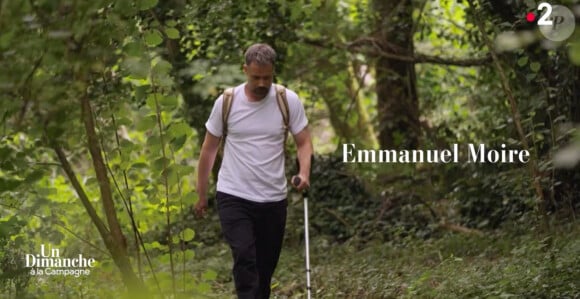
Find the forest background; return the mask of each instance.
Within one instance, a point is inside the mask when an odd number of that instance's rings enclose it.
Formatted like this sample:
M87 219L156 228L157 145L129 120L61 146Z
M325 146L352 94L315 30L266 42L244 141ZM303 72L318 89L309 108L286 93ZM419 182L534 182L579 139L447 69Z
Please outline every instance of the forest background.
M266 1L154 0L30 0L26 1L0 0L0 298L115 298L148 294L157 298L228 298L233 296L229 250L222 240L213 201L208 217L196 220L191 209L196 201L195 172L206 121L215 100L224 88L243 82L241 68L244 49L256 42L269 42L279 53L275 80L297 91L306 107L316 151L310 191L311 255L314 296L329 298L474 298L489 297L578 298L580 291L580 233L576 212L580 206L580 30L563 42L550 42L541 36L535 23L526 21L527 12L540 13L537 1L435 0L270 0ZM367 149L444 149L455 143L530 150L530 163L492 163L410 164L359 164L342 162L342 143L352 143ZM302 205L300 194L291 193L285 246L273 283L273 298L302 298L305 292ZM33 275L24 263L27 254L38 254L42 245L60 249L61 257L89 256L97 261L89 276ZM578 0L561 2L579 15ZM288 174L295 173L294 162L288 159Z

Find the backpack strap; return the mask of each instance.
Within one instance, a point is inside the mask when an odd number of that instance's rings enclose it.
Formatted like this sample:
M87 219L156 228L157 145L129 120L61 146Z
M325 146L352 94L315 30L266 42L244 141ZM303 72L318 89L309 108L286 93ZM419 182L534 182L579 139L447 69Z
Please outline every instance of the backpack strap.
M282 115L283 120L284 132L284 144L283 142L285 157L286 155L286 146L287 138L289 130L289 117L290 119L288 102L287 100L286 89L283 85L275 84L276 92L276 97L279 109Z
M286 93L286 89L283 85L274 84L276 91L276 95L277 103L281 113L283 119L284 135L284 141L283 143L285 155L286 157L286 148L287 138L289 130L289 120L290 122L289 107ZM225 140L227 136L228 128L228 119L233 103L234 88L229 88L224 91L223 95L222 112L222 135L220 141L219 153L223 156L223 152L225 145Z
M232 105L233 105L233 100L234 88L229 88L224 91L223 95L222 110L222 135L220 139L220 143L219 150L220 155L223 156L223 153L225 145L225 141L228 131L228 120Z

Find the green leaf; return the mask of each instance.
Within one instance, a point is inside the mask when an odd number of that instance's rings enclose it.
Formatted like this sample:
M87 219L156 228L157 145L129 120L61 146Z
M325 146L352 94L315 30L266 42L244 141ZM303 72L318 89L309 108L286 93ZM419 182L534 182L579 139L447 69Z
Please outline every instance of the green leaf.
M180 37L180 33L177 29L173 28L167 28L165 31L166 34L168 38L173 39L178 39Z
M205 281L212 281L216 279L217 277L217 273L214 271L210 269L207 269L202 275L202 279Z
M517 62L518 66L522 67L526 65L530 59L526 56L523 57L519 58Z
M183 146L185 143L187 139L187 135L183 135L176 138L174 138L170 141L170 145L171 145L173 150L176 151L180 150Z
M160 103L162 98L164 97L163 94L159 93L151 93L153 94L149 94L146 101L147 106L153 111L157 111L157 103L161 104Z
M123 62L124 67L126 68L130 76L137 79L144 79L148 77L150 70L150 62L140 58L134 57L127 57Z
M530 64L530 68L533 72L537 73L540 69L541 68L541 64L537 62L534 62Z
M16 168L13 162L9 160L7 161L1 161L0 164L0 169L4 170L5 171L15 171L16 169Z
M146 142L147 146L149 146L150 147L161 143L161 140L160 136L156 135L153 135L148 138Z
M146 100L147 94L149 90L149 86L136 86L135 89L134 96L135 94L135 99L139 102L143 102Z
M194 257L195 259L195 251L191 250L185 250L187 251L183 251L184 257L185 260L189 261L193 260Z
M166 168L164 167L169 167L171 162L168 158L160 157L153 162L154 170L161 172Z
M47 133L47 137L50 139L57 139L64 134L65 130L62 126L64 124L60 123L52 123L48 125Z
M173 79L170 74L171 73L172 65L168 61L164 60L159 60L154 63L151 79L153 84L157 86L164 87L168 87L173 85Z
M8 49L14 36L16 32L16 30L12 30L4 33L0 35L0 49Z
M179 180L179 178L177 170L176 165L172 164L162 171L162 175L167 177L167 182L169 186L173 186L177 184Z
M195 236L195 232L194 230L190 228L186 228L182 233L183 235L183 240L186 241L192 241Z
M12 179L8 179L0 178L0 192L7 191L12 191L19 187L22 183L22 181Z
M152 84L153 84L158 87L166 88L170 88L173 84L174 82L172 77L166 74L153 74L152 79Z
M154 62L153 71L154 73L158 74L162 74L169 75L171 71L172 67L171 63L165 60L159 59Z
M152 204L159 205L161 202L160 198L157 196L150 196L147 198L149 203Z
M1 147L0 148L0 159L1 157L3 161L4 160L11 155L14 151L11 147L5 146Z
M130 0L115 0L113 8L113 12L114 12L123 16L128 16L132 14L133 12L132 1Z
M187 124L183 122L178 122L180 123L174 123L168 128L167 132L169 136L175 138L190 134L192 132L192 128Z
M163 41L163 38L161 34L158 30L154 29L153 30L147 31L144 35L145 40L148 46L153 47L160 45Z
M193 166L185 165L177 165L177 169L178 171L181 176L186 176L194 173L195 169Z
M155 115L149 115L142 118L138 121L136 125L136 129L140 131L146 131L154 128L157 124L157 120Z
M31 173L27 175L26 180L25 178L24 183L31 184L29 183L33 183L41 179L44 175L44 171L40 170L36 170Z
M135 41L127 43L124 47L124 53L129 56L140 57L142 57L145 53L146 49L144 46L141 42L140 42Z
M133 121L126 117L120 117L116 119L116 124L119 126L123 126L121 125L128 126L132 125Z
M123 138L120 142L120 147L122 152L130 152L136 149L135 143L134 143L131 141L124 139Z
M15 234L20 230L21 224L15 216L11 216L8 220L2 221L0 221L0 239L9 237L14 234Z
M88 177L85 181L85 185L90 186L97 185L99 182L96 177L92 176Z
M196 203L198 199L197 194L195 191L190 191L192 192L189 192L185 195L182 197L184 204L188 205L192 205Z
M203 283L199 283L196 287L196 291L202 294L206 294L210 292L211 291L211 287L208 283L202 282Z
M568 55L569 53L570 61L574 64L580 66L580 41L578 41L570 44Z
M178 99L176 95L168 95L166 96L162 96L158 98L159 102L160 105L165 107L168 108L177 108L178 104Z
M153 8L157 5L158 1L159 0L138 0L138 6L140 10L147 10Z
M162 59L157 59L159 60L155 60L153 64L153 71L169 75L170 72L173 67L169 61Z
M142 162L138 162L133 164L132 164L130 168L135 169L144 169L148 167L148 165L146 163Z

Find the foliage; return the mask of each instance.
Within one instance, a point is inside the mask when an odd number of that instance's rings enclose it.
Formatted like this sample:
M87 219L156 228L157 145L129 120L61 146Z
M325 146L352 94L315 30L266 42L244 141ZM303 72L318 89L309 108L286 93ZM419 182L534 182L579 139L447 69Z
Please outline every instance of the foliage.
M149 285L157 287L158 291L175 289L176 262L193 258L190 251L173 252L173 247L184 239L194 238L192 230L179 229L167 238L165 244L143 242L137 229L147 231L170 219L171 214L193 204L195 199L188 177L194 170L186 153L194 151L189 141L195 135L180 115L181 99L174 90L170 64L155 53L161 37L157 29L138 32L136 13L150 10L157 2L141 2L136 10L128 3L119 2L113 7L102 1L82 4L74 9L66 4L56 8L49 3L32 1L16 11L15 17L30 15L27 22L16 22L12 30L23 35L23 39L14 39L9 52L4 50L3 55L11 60L1 62L16 76L5 78L2 102L6 101L11 94L19 100L14 106L2 107L4 122L2 182L3 205L9 209L19 211L18 218L39 214L39 221L33 217L21 231L33 245L21 252L33 252L46 242L94 257L101 262L97 271L114 272L111 257L93 249L104 245L93 237L97 231L86 222L87 217L67 181L71 179L53 167L57 158L64 165L63 157L57 151L62 148L82 181L81 187L75 186L74 193L87 195L92 204L99 203L95 199L104 196L103 181L88 163L89 147L83 142L89 133L84 131L81 119L81 104L88 97L93 110L83 110L82 116L92 120L107 168L114 199L123 231L134 232L129 243L131 254L136 256L137 268ZM160 264L146 264L143 249L147 255L155 249L161 250ZM201 291L205 282L180 286L182 292ZM111 219L117 218L108 211L99 214L113 227ZM59 290L44 285L44 294L59 294ZM161 267L169 278L154 274ZM146 274L142 272L143 266L152 266ZM101 234L106 246L110 249L107 237ZM68 57L68 64L62 64L61 57ZM71 287L69 295L79 296ZM117 264L116 251L110 250ZM95 276L94 284L103 283ZM114 291L116 283L109 283ZM68 209L73 204L79 208Z
M23 255L18 250L24 241L22 236L11 241L11 236L18 236L19 232L26 223L13 216L6 220L0 221L0 245L3 249L0 255L0 290L4 293L9 293L14 292L15 296L22 296L30 281L30 277L28 269L24 268L20 262L23 258Z
M547 234L527 231L522 223L510 223L499 231L489 232L482 236L445 233L436 238L425 240L411 236L392 242L373 241L362 245L354 238L338 247L324 235L311 238L310 248L313 294L321 298L481 298L508 296L528 297L573 298L579 291L578 279L580 274L575 266L579 261L580 245L578 241L578 229L574 224L562 225L557 231ZM280 264L274 276L273 297L290 298L301 298L305 295L304 254L302 245L283 248ZM200 253L200 266L206 265L214 267L228 252L224 243L202 249ZM217 269L217 279L213 286L216 296L231 297L229 268L222 264Z
M409 175L400 180L396 179L389 183L388 187L380 181L385 177L373 165L367 169L360 167L354 167L342 161L342 157L335 154L315 156L313 165L311 186L307 195L309 199L310 223L313 235L327 236L333 242L343 242L351 238L364 242L372 239L391 240L400 240L410 235L418 237L426 237L433 233L433 217L424 199L431 190L427 189L422 190L414 188L418 181L411 177L413 170L401 166L398 171L407 171ZM294 224L302 223L303 211L301 200L295 199L289 222ZM289 239L297 239L301 234L302 227L292 226Z
M499 61L508 74L507 83L512 90L516 101L516 112L520 114L525 134L525 141L518 137L513 114L509 113L511 107L506 94L497 87L499 79L497 67L463 68L423 65L419 66L422 112L428 125L425 138L426 148L445 147L453 143L463 144L472 143L498 148L504 143L508 148L523 149L526 141L530 146L533 163L537 163L537 176L530 176L535 166L507 165L476 165L465 163L461 165L444 168L446 180L438 188L443 191L440 197L453 199L455 208L463 215L459 221L473 227L496 227L506 220L523 217L530 211L535 210L541 214L542 206L546 206L550 212L566 206L572 208L578 204L574 196L559 186L572 184L578 172L555 169L552 163L554 153L567 144L573 130L571 123L579 120L571 108L576 106L573 91L576 84L575 66L569 64L568 52L565 47L550 47L535 40L531 45L521 47L510 52L499 52ZM447 44L454 41L454 46L446 46L451 51L483 53L494 49L488 49L482 39L482 34L488 34L493 38L504 31L517 30L532 30L532 26L519 23L527 10L524 3L512 3L480 1L473 7L466 2L454 3L443 1L440 8L434 11L434 15L457 14L457 6L467 7L465 17L438 19L438 22L452 22L442 29L436 26L437 22L426 22L420 36L435 31L444 32L445 38L441 41L431 36L429 44ZM483 18L491 24L486 32L478 32L476 24L478 18ZM531 181L540 181L542 200L537 189L534 195ZM452 38L460 31L464 31L463 38ZM573 35L569 44L574 46L576 39Z
M309 209L312 218L311 223L314 234L319 234L333 236L336 240L343 241L353 236L360 227L361 224L367 221L369 216L372 212L375 205L363 185L359 178L348 174L345 165L339 157L332 156L316 156L313 163L311 187L307 195L310 199ZM302 215L301 209L296 210L296 217ZM298 219L291 219L290 222L299 222ZM295 205L301 207L301 205L297 204Z
M553 298L574 297L580 287L578 283L579 273L575 266L580 248L577 237L578 231L571 226L557 234L546 236L510 231L490 234L482 237L447 234L438 239L426 241L408 238L406 243L372 243L360 248L355 242L338 247L331 245L323 240L318 240L311 245L314 251L311 260L313 267L313 288L317 297L364 298L480 298L509 296L524 297L546 297ZM304 278L302 273L281 270L287 277L277 278L292 287L278 289L281 294L297 298L304 292ZM283 264L296 269L302 267L300 254L292 252L284 255Z
M488 48L485 36L500 42L507 31L535 30L535 25L522 22L533 1L409 1L413 19L400 23L397 14L378 16L371 1L267 1L259 6L250 1L121 0L69 1L0 1L0 174L0 296L9 298L72 297L117 297L125 290L127 273L132 273L159 297L226 296L231 293L228 250L221 241L216 213L205 219L193 219L190 208L197 200L194 175L206 118L222 88L240 83L244 78L240 70L244 48L257 41L272 43L279 55L276 80L296 90L305 103L319 152L338 152L315 157L310 202L316 284L319 297L487 297L515 295L525 297L574 297L579 291L577 269L579 247L576 230L556 233L575 218L580 202L577 146L573 136L578 133L579 32L562 44L548 44L536 39L507 51ZM343 163L338 153L343 142L356 143L359 148L376 148L386 107L377 107L377 60L385 57L415 71L406 80L416 85L421 149L448 148L450 144L484 143L488 146L521 149L528 143L535 167L517 164L501 165L462 163L450 165L355 165ZM33 277L17 262L47 243L66 250L67 255L82 253L99 261L89 278ZM289 247L274 283L274 292L281 296L300 296L301 270L302 204L294 193L289 210L287 242ZM411 48L402 50L378 35L377 16L411 30ZM112 231L114 218L119 222L127 258L131 264L123 270L96 218ZM530 231L538 227L535 217L556 221L553 235L532 236ZM465 231L487 235L479 237L448 234L443 228L451 222ZM498 64L486 59L484 63L461 64L468 57L487 59L493 50ZM525 137L518 136L514 115L519 114ZM521 229L521 234L501 232L507 224ZM505 93L505 85L514 93L515 110ZM112 194L113 209L106 210L106 191ZM91 129L96 133L96 142L90 143ZM98 218L88 217L92 205ZM97 167L99 154L106 169ZM394 1L384 3L399 12ZM394 70L381 70L396 77ZM63 171L70 164L73 173ZM532 188L539 181L540 190Z

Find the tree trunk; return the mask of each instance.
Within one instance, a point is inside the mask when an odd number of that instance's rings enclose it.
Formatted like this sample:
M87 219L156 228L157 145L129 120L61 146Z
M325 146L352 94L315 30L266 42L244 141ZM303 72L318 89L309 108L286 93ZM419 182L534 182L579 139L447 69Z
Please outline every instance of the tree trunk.
M379 141L381 148L413 149L417 148L420 133L418 101L417 97L415 72L413 63L384 57L378 57L375 64L376 76L376 85L379 125ZM413 53L413 21L412 16L413 6L411 0L398 1L374 0L373 5L377 14L376 26L377 38L382 51L396 53Z
M106 167L102 155L102 150L95 129L92 109L88 98L86 95L81 98L80 102L82 110L82 119L86 130L88 146L92 159L94 169L99 184L101 199L109 230L108 234L104 234L100 231L105 244L110 252L116 265L120 269L122 278L130 293L133 294L144 294L145 286L139 279L133 270L128 256L126 239L122 231L117 215Z

